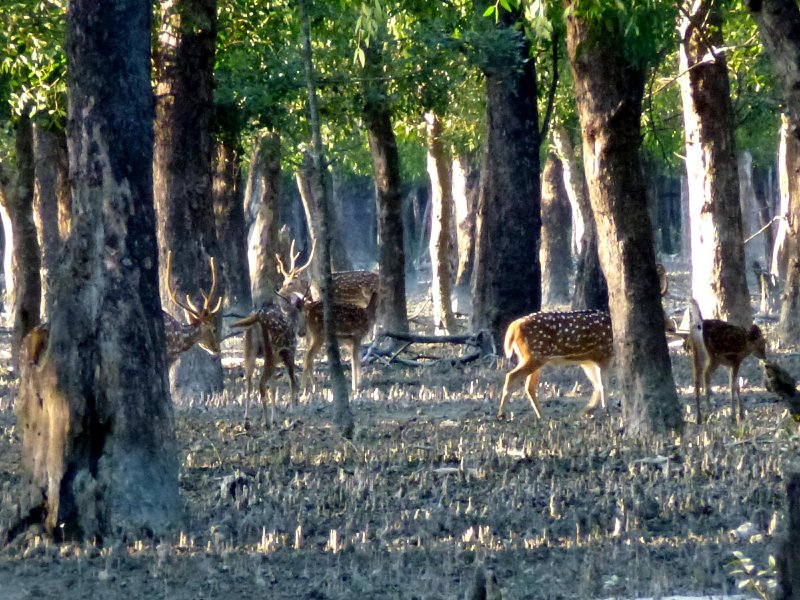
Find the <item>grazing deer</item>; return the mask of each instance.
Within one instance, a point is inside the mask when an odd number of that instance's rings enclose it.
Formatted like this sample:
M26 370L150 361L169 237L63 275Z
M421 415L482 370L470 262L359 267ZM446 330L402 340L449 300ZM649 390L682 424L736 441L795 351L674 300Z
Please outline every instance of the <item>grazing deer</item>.
M744 359L753 354L762 360L766 360L766 340L760 328L754 324L749 330L717 319L703 319L697 301L692 299L689 314L690 329L686 339L687 348L692 358L693 376L697 422L701 424L700 387L704 387L706 403L710 406L710 378L719 366L730 367L730 389L732 416L734 422L738 424L744 416L740 396L738 381L739 368Z
M377 292L379 288L379 277L377 273L366 271L341 271L332 273L332 286L331 295L334 303L351 304L365 308L369 302L373 292ZM307 270L312 260L317 240L312 241L312 248L307 262L298 268L295 264L300 252L295 253L295 240L291 241L289 269L285 268L279 254L275 256L278 269L284 280L278 295L286 297L292 294L297 294L305 297L320 298L319 290L316 283L309 280Z
M187 294L187 303L183 304L177 298L177 291L169 286L171 271L171 259L172 255L170 250L167 259L167 285L170 299L185 311L188 323L184 325L163 310L162 315L164 325L167 362L170 366L177 358L196 343L212 354L217 354L220 350L214 319L222 304L222 297L218 298L214 307L210 308L215 299L217 280L215 260L212 256L210 262L212 277L212 285L208 295L201 291L204 301L203 309L197 309ZM33 329L22 339L20 359L34 365L38 363L49 341L49 322L43 322Z
M371 296L366 307L346 303L334 302L331 308L334 324L336 337L341 342L349 342L351 353L352 375L352 389L355 394L359 386L361 378L360 361L360 350L361 342L371 330L375 321L378 294L375 290ZM305 315L306 345L306 351L304 361L303 384L305 388L310 382L313 388L313 365L314 359L324 342L324 326L322 301L303 302L302 309Z
M217 288L217 276L216 265L214 257L209 258L212 278L211 288L208 294L201 290L200 293L203 298L203 306L199 309L194 305L187 293L185 304L177 298L177 290L170 285L171 275L172 252L168 251L166 273L167 290L171 301L184 310L187 321L185 325L167 313L163 312L166 342L167 361L170 366L181 354L197 344L211 354L218 354L220 350L215 321L222 304L223 297L216 298L216 304L214 305Z
M266 420L266 385L272 376L278 355L286 368L289 378L292 404L296 404L296 383L294 358L296 349L296 339L298 308L297 303L291 303L285 312L273 302L269 302L256 312L244 318L231 323L231 328L245 328L244 353L244 363L246 383L246 395L245 418L247 418L253 373L257 356L264 356L264 365L259 384L259 394L264 416ZM277 391L269 393L272 400L274 421L274 406L277 400ZM259 332L253 331L256 324L259 328Z
M536 417L541 418L541 409L537 396L537 387L542 367L548 364L580 364L593 386L593 393L586 410L590 411L596 408L599 399L600 406L606 408L603 380L603 372L609 367L613 354L613 341L610 315L597 311L588 310L569 312L536 312L516 320L509 325L506 333L504 346L506 358L516 354L519 364L506 375L497 419L505 418L504 408L507 397L525 380L525 389Z

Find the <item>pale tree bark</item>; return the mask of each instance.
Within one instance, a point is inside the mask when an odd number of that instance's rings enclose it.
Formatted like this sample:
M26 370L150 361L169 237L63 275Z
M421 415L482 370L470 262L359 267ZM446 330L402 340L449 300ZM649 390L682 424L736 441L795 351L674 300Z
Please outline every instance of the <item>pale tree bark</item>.
M211 123L213 95L213 72L217 26L216 15L216 0L162 0L160 29L155 47L156 85L156 106L154 172L154 187L160 251L161 300L164 308L179 320L183 320L183 313L169 298L165 267L167 252L172 250L172 269L178 297L190 296L197 307L202 305L201 291L211 288L209 258L219 256L212 201L212 154ZM171 368L171 388L174 400L223 391L221 357L211 355L197 345L181 355ZM221 289L224 275L220 272L218 278Z
M406 297L404 236L402 213L402 200L399 157L396 138L392 126L392 112L383 72L384 65L380 41L376 40L363 50L365 56L364 101L362 112L366 126L376 186L379 250L379 268L381 295L378 316L379 325L389 331L400 333L408 332L408 319Z
M470 285L473 271L474 261L475 217L479 184L479 169L473 166L473 160L467 155L462 154L454 156L452 164L452 192L455 210L457 253L458 259L455 282L455 290L459 305L459 309L464 312L460 307L467 306L467 312L471 312Z
M571 306L572 310L581 310L590 309L608 311L608 289L605 277L601 268L598 253L598 239L584 175L568 132L562 127L554 127L552 131L554 144L562 164L564 184L570 204L572 219L572 242L576 258L575 283Z
M26 117L20 117L15 128L15 142L16 174L9 192L5 197L5 206L9 219L12 243L10 262L10 271L6 271L6 279L12 279L13 301L9 300L12 318L12 363L16 365L21 339L39 323L41 306L40 252L34 216L35 163L34 159L33 128L31 120Z
M451 260L453 252L453 208L451 160L450 153L443 138L443 129L441 121L435 113L425 113L427 135L427 169L431 187L431 231L429 245L429 251L431 263L431 287L434 325L436 334L454 334L458 328L451 304L452 278Z
M35 166L34 218L41 257L41 303L43 320L47 320L52 308L52 282L59 264L62 247L69 230L69 219L64 219L65 211L64 207L69 197L67 170L66 136L62 131L47 128L35 123L34 130L33 146Z
M790 241L788 248L788 264L783 302L777 331L782 343L800 343L800 153L797 148L800 143L800 8L794 0L747 0L746 3L757 25L763 41L771 57L774 68L782 84L788 115L787 166L789 196L787 237Z
M682 429L682 414L673 380L671 363L664 330L664 318L654 252L652 227L649 217L640 155L641 133L640 125L645 76L644 68L629 61L624 53L622 33L617 22L594 22L574 12L567 18L567 45L583 139L584 166L593 214L599 237L605 242L599 248L600 261L607 277L616 361L626 430L629 435Z
M491 332L499 346L508 324L515 319L541 308L541 277L539 261L541 192L539 152L540 142L535 62L529 58L530 45L522 32L514 29L523 17L518 11L501 11L497 27L508 35L518 35L518 53L511 58L504 54L502 60L514 60L516 64L493 65L500 57L491 57L484 68L487 107L485 143L476 226L475 271L473 285L473 327L475 331L485 329Z
M280 226L279 210L281 163L281 140L277 133L269 133L259 139L251 164L245 196L256 209L256 215L249 234L248 257L253 305L259 307L272 298L275 291L280 288L282 281L276 267L275 255L280 252L278 237Z
M737 157L737 168L739 187L740 207L742 218L742 227L744 239L745 263L747 270L756 261L764 265L764 253L763 232L757 236L756 233L761 227L759 223L759 208L753 183L752 162L752 155L746 150L739 153Z
M681 216L681 257L687 262L691 260L691 227L690 204L688 178L686 172L681 173L680 190Z
M321 126L317 105L316 84L310 34L309 18L304 0L299 0L303 46L303 58L308 94L308 110L312 133L312 143L311 158L313 165L314 187L320 190L321 218L319 222L320 230L320 254L322 261L322 277L319 282L323 306L323 315L326 351L331 373L331 384L334 402L334 420L343 436L348 439L353 436L354 421L349 402L349 392L341 364L339 348L333 323L332 289L331 246L330 226L332 219L330 207L331 195L330 177L326 177L327 173L321 131Z
M138 540L144 531L162 537L179 521L178 466L173 414L168 392L164 335L158 288L157 249L152 179L153 130L152 121L153 100L150 76L151 4L130 0L102 4L93 0L71 0L67 16L67 36L70 178L73 190L73 220L62 263L54 282L55 301L43 352L23 359L17 415L27 479L19 496L29 512L27 522L43 520L46 530L55 536L87 540L124 535ZM23 531L26 518L13 531Z
M540 256L542 275L542 302L545 306L569 303L570 295L569 283L572 270L572 240L571 209L565 186L561 160L551 151L546 159L542 179L542 226Z
M691 264L692 296L697 300L704 318L716 317L747 327L752 321L752 310L747 286L732 109L726 59L720 49L723 43L721 11L711 0L693 0L683 4L679 27L680 83L685 127L686 165L689 184L692 259Z
M789 134L789 115L783 114L781 118L780 140L778 152L778 176L779 200L777 214L783 217L778 221L771 260L771 273L780 280L785 280L787 273L792 241L791 237L787 235L789 231L789 222L790 190L800 188L800 184L796 184L793 180L798 177L793 170L795 164L800 164L798 157L800 150L800 141Z
M237 312L249 312L252 307L252 301L247 258L247 239L243 204L239 189L239 160L234 140L216 142L213 164L212 194L219 251L219 258L224 276L224 286L227 291L224 306Z

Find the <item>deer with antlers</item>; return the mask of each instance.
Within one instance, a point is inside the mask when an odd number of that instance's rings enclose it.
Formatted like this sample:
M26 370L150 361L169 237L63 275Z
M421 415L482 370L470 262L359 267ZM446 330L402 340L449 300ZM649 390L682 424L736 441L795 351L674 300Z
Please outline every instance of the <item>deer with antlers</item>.
M208 294L201 290L200 293L204 300L203 307L198 310L187 293L186 304L177 299L177 290L170 286L172 253L170 250L167 257L166 277L168 293L171 300L185 311L188 324L183 324L166 312L161 311L164 324L167 364L171 366L181 354L197 344L210 353L217 354L220 350L214 319L222 304L222 297L216 298L217 286L217 276L215 259L211 256L210 263L212 278L211 288ZM37 365L49 342L49 323L45 322L38 325L23 338L21 345L21 360Z
M706 404L710 406L710 378L719 366L730 367L730 394L732 418L737 425L744 416L740 395L738 375L741 364L751 353L761 360L766 360L766 340L760 328L753 324L749 329L716 319L703 319L697 301L692 298L689 310L689 331L677 333L685 339L685 344L692 358L693 376L697 422L702 423L700 388L704 388Z
M365 308L368 304L373 293L379 291L379 277L377 273L366 271L341 271L332 273L332 285L331 296L333 302L347 304L351 304ZM284 280L278 295L286 297L293 294L319 299L320 295L317 283L310 280L307 271L313 258L316 244L316 239L312 243L312 247L308 260L302 266L296 267L296 260L300 257L300 252L295 252L295 239L291 244L288 270L285 266L278 253L275 257L278 270Z
M262 373L259 383L259 394L264 417L266 420L266 409L267 383L272 378L277 360L276 356L281 358L289 377L292 405L297 403L295 368L294 358L296 349L296 337L300 298L288 302L285 311L273 302L266 303L261 309L244 318L231 323L231 328L245 328L244 351L244 364L246 384L246 394L245 419L248 414L249 400L252 388L252 377L257 356L263 356L264 362ZM272 419L274 423L274 407L277 400L277 390L270 390L269 395L272 401ZM253 329L259 327L258 333Z
M348 342L351 353L352 387L353 393L357 392L361 380L360 357L360 349L361 343L374 326L378 299L378 292L373 290L366 307L362 307L355 304L334 302L331 307L336 337L341 342ZM304 301L301 306L305 317L306 351L304 359L304 371L302 379L304 387L314 386L313 364L315 356L322 347L324 342L324 329L323 306L322 301Z
M610 315L598 311L586 310L569 312L537 312L513 321L506 331L504 346L506 358L517 355L518 365L506 375L498 413L498 419L505 419L504 407L508 396L525 381L525 390L536 418L541 418L541 407L537 398L537 387L542 367L546 365L579 364L593 385L593 393L586 412L596 409L599 400L600 406L607 409L603 383L603 375L610 365L613 355L613 339Z

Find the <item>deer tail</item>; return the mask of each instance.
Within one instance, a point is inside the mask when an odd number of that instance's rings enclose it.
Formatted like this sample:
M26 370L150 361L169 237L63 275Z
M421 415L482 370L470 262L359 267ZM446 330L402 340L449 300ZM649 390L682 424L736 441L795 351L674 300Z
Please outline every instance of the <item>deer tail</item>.
M504 344L504 348L506 358L511 358L514 352L515 346L518 330L518 323L515 321L508 326L505 337Z

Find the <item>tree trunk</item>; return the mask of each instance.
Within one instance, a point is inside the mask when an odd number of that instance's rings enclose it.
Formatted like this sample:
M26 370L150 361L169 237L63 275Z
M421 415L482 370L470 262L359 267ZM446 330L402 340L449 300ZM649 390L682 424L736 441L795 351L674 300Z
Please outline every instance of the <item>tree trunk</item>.
M40 255L34 216L35 164L34 160L33 129L31 119L21 116L16 126L15 139L16 173L15 184L6 199L12 235L12 248L10 276L13 280L13 304L9 301L13 314L12 349L12 364L17 365L20 343L23 337L39 323L41 304Z
M151 4L128 0L111 5L90 0L71 0L67 17L68 100L70 129L69 150L74 212L71 233L66 243L63 263L54 280L55 297L49 330L49 342L37 363L23 359L17 416L29 486L24 492L33 521L37 510L43 508L45 528L54 535L90 539L127 534L138 540L143 532L164 533L180 518L174 417L168 394L164 335L158 289L157 252L152 180L152 120L153 100L150 75Z
M406 295L404 236L402 213L402 197L400 181L400 166L396 138L392 128L392 114L388 100L389 96L383 76L383 61L379 42L375 41L365 48L365 67L363 116L366 124L376 186L379 248L379 266L381 297L378 314L379 325L388 331L404 333L408 331L408 321Z
M251 227L249 238L248 255L253 305L259 307L272 298L275 290L279 289L282 282L276 267L275 255L280 252L278 237L280 227L279 208L281 176L281 140L278 134L272 133L264 136L258 141L248 177L248 190L245 195L256 208L255 220Z
M749 326L753 318L747 286L733 121L727 65L724 55L714 49L723 46L721 11L709 0L685 3L679 27L680 40L680 77L685 127L686 163L689 185L692 246L692 295L698 302L702 313L706 318L715 317L730 321L742 326ZM714 52L714 60L709 62L703 58Z
M35 164L34 218L41 255L41 301L43 320L47 320L52 308L52 282L60 262L60 252L69 230L69 220L63 218L65 214L64 206L69 195L67 172L66 138L63 132L34 125L33 149Z
M780 319L777 330L782 342L797 344L800 340L800 152L798 148L800 141L800 8L794 0L746 0L748 7L755 20L764 43L771 57L774 68L781 81L788 114L788 131L786 165L787 169L789 198L788 215L788 264L785 290Z
M458 262L455 283L455 290L459 305L467 307L466 312L459 307L458 311L471 313L471 284L474 262L474 248L477 195L479 187L479 169L473 167L471 158L466 155L458 155L454 157L452 168L453 182L452 191L455 209L456 228L456 236L458 251Z
M167 250L173 251L172 268L179 298L188 295L199 305L198 291L210 289L209 257L219 255L216 237L212 197L212 143L210 129L213 93L213 73L216 33L216 0L161 0L161 31L156 48L156 104L154 185L160 252L162 305L177 318L182 319L180 312L169 300L165 269ZM196 346L180 356L171 369L171 387L174 399L223 391L221 360Z
M778 167L778 176L779 198L776 213L782 217L777 224L770 269L772 274L781 280L785 280L788 268L791 240L787 234L789 229L788 222L790 199L790 190L796 185L800 187L800 184L791 184L790 180L796 177L792 169L796 161L800 162L797 157L800 152L800 140L789 135L789 124L788 115L782 114L781 119L780 140L777 159Z
M538 113L535 62L529 58L530 46L523 33L519 30L517 63L495 69L484 67L487 107L487 125L476 226L475 271L473 293L473 330L487 329L491 332L499 346L508 324L513 320L541 308L541 278L539 260L540 228L540 181ZM497 26L510 32L522 17L516 12L503 12Z
M568 132L559 126L553 129L553 141L562 163L564 184L571 207L573 248L577 259L576 263L575 284L571 306L571 310L585 310L589 309L605 311L609 309L607 283L599 262L597 231L594 222L591 205L586 189L585 177L577 159L575 150Z
M427 126L427 167L431 188L431 233L429 245L431 264L431 289L433 300L433 317L436 334L452 334L456 332L457 326L451 303L452 279L451 263L453 244L453 208L451 158L442 136L443 132L441 120L433 113L427 113L425 117Z
M252 301L247 258L247 238L245 224L243 203L239 190L239 159L232 141L217 142L214 159L212 192L217 236L220 253L220 261L224 275L224 284L227 291L226 306L239 312L249 312L252 307Z
M333 324L331 250L330 226L332 219L330 208L330 187L325 184L331 181L327 174L319 114L317 106L316 87L308 15L306 9L305 0L299 0L301 19L304 67L308 92L308 110L312 133L312 150L311 155L314 186L320 190L321 217L319 222L321 243L320 252L322 260L322 277L320 281L320 288L323 305L323 316L326 347L331 376L331 384L334 400L334 420L343 436L347 438L352 437L354 426L353 414L350 408L348 386L343 373L335 328Z
M681 221L681 256L684 261L691 262L691 224L688 176L685 172L681 174L680 187Z
M738 154L737 161L737 169L739 185L740 208L742 217L746 271L752 266L755 260L764 265L764 245L762 237L766 232L756 233L762 228L759 224L760 216L759 207L753 182L752 155L746 150Z
M561 160L551 151L546 160L542 178L542 225L540 259L542 271L542 302L545 306L569 303L569 285L572 268L572 255L571 251L572 241L571 210L564 183L564 178Z
M664 329L664 318L653 246L653 235L647 207L640 155L641 133L640 127L641 107L645 81L644 68L631 64L623 53L622 35L618 24L590 22L572 12L567 21L567 44L583 138L584 167L589 187L589 194L598 236L605 241L599 249L600 261L607 278L617 367L621 389L623 415L628 433L634 435L682 428L682 415L675 388Z

